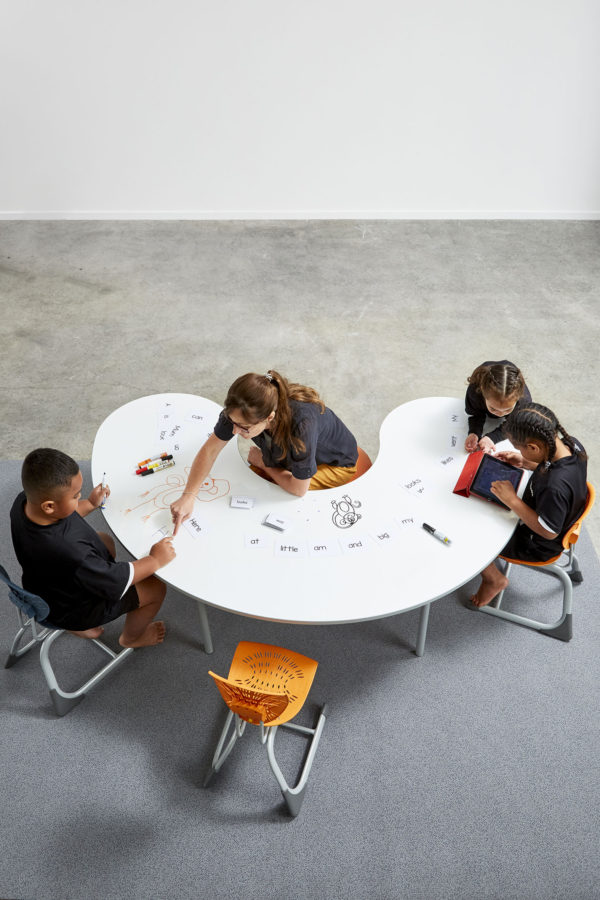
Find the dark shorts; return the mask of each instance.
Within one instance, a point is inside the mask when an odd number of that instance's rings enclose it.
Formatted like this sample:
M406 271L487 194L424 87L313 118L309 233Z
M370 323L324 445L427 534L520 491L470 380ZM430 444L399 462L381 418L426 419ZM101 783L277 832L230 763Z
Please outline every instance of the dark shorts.
M133 610L139 608L139 597L135 586L131 584L123 596L112 602L98 603L94 605L85 605L80 609L75 609L72 614L63 617L60 622L51 622L54 627L63 629L80 631L106 624Z
M563 549L560 539L553 541L548 541L537 535L524 525L519 524L513 535L501 552L500 556L515 560L520 560L524 562L542 562L559 556Z

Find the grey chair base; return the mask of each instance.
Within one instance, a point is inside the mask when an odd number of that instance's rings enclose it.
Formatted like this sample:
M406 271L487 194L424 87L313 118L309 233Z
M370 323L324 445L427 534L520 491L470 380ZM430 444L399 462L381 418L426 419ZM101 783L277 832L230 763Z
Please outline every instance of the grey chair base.
M582 582L583 578L577 558L571 548L564 565L558 562L542 566L529 566L537 571L559 579L563 589L563 605L560 617L554 622L546 623L507 611L500 607L505 593L504 589L489 605L482 607L471 606L472 609L536 630L541 633L565 642L571 641L573 635L572 622L572 604L573 584L578 584ZM508 577L512 567L513 563L506 563L504 574ZM519 565L527 566L527 563L519 563Z
M88 680L82 686L71 692L64 691L59 685L50 658L50 648L61 636L69 633L65 631L41 626L33 618L29 618L18 609L21 625L13 641L4 668L11 668L17 660L35 646L40 646L40 662L48 687L54 710L58 716L64 716L73 709L94 686L119 665L133 652L133 648L124 648L117 654L99 639L89 639L110 657L110 661L103 666ZM29 631L31 636L27 643L20 644Z
M327 704L320 709L315 728L310 728L290 722L278 726L266 727L261 723L260 728L261 743L266 746L269 763L280 789L290 815L294 817L298 815L302 806L308 779L327 715ZM291 787L287 782L275 757L275 738L279 727L288 729L301 734L310 739L309 748L295 787ZM247 723L230 710L220 736L210 768L204 780L204 786L208 785L212 778L221 768L236 743L243 736ZM228 733L233 723L233 730L228 740Z

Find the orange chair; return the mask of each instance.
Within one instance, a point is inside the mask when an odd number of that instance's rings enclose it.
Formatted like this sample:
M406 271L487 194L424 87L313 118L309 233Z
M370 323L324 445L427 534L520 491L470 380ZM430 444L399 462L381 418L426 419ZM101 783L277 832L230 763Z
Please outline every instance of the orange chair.
M294 724L290 721L301 709L309 693L318 663L300 654L272 645L243 641L237 646L227 679L210 672L229 710L211 765L204 782L205 787L214 774L219 771L238 739L242 737L247 723L259 726L262 745L266 744L269 762L291 815L296 816L300 811L308 778L326 718L327 708L322 706L315 728L310 728ZM310 746L297 783L293 788L289 786L276 760L274 746L277 729L280 725L311 738ZM235 727L227 742L227 737L232 721Z
M531 628L566 642L572 639L572 595L573 585L581 582L583 578L574 549L580 533L583 521L589 513L595 501L595 490L592 484L587 482L588 493L586 504L582 514L563 536L563 552L555 557L543 562L527 562L505 559L506 563L505 574L508 576L513 564L537 569L559 578L563 587L563 603L562 614L558 620L547 624L500 609L505 590L504 590L487 606L473 608L485 613ZM566 552L567 557L562 564L557 564Z
M371 468L372 464L371 460L367 453L360 447L358 447L357 471L355 476L349 481L354 481Z

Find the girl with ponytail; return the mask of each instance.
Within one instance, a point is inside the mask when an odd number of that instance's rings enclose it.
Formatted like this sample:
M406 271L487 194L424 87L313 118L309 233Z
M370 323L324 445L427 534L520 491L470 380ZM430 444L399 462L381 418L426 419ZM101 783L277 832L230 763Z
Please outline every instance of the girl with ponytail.
M356 474L358 450L355 438L344 424L322 401L315 389L296 383L291 383L275 370L269 370L267 374L248 373L236 379L229 389L222 412L211 435L196 455L184 492L171 506L175 535L181 523L191 515L196 493L209 473L218 455L229 440L237 434L254 442L248 456L249 465L293 495L302 496L309 490L334 487L350 481Z
M492 484L492 492L521 519L512 537L501 553L501 558L510 561L543 562L558 556L562 551L562 539L566 531L581 516L587 500L587 455L578 441L569 435L551 410L537 403L528 403L515 410L508 418L505 425L506 435L517 450L497 453L497 458L533 472L521 499L517 496L511 483L507 481L497 481ZM507 586L508 580L492 562L482 573L482 581L478 591L470 600L476 606L485 606Z
M524 403L531 403L531 396L521 372L513 363L507 360L502 360L498 362L488 361L478 366L469 377L465 400L465 410L468 416L468 436L465 443L465 449L469 452L480 450L490 453L495 451L495 442L501 442L506 436L504 429L506 417ZM493 427L483 434L487 419L493 421Z

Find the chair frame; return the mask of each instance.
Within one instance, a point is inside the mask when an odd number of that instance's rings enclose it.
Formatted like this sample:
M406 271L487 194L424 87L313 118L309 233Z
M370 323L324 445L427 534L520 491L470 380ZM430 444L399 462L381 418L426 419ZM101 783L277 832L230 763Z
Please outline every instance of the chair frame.
M63 635L68 634L67 631L40 624L34 616L27 615L17 604L12 591L21 591L17 584L7 582L11 599L17 608L20 626L12 643L4 668L10 668L23 656L36 646L40 646L40 663L49 691L56 716L62 717L72 710L95 685L119 665L132 653L134 648L123 648L120 652L116 653L99 639L88 638L108 655L111 659L81 686L72 691L64 691L59 684L50 657L50 648ZM24 644L20 643L27 637L29 631L29 640Z
M505 561L504 575L508 577L512 568L513 564L540 571L559 579L563 590L562 612L557 620L547 623L536 620L502 609L501 605L506 588L488 605L481 607L471 606L476 610L538 631L541 633L568 643L572 638L572 608L573 586L582 582L583 578L578 559L574 551L574 546L578 538L583 521L591 509L595 499L595 490L588 481L588 497L584 512L565 534L563 541L564 548L562 553L545 563L528 563L524 561Z
M327 703L320 710L315 727L311 728L291 722L287 722L272 726L259 723L261 744L266 745L269 764L278 784L290 815L294 817L298 815L301 809L308 779L328 712ZM275 738L279 727L286 728L300 734L310 739L309 749L300 772L296 785L291 787L283 774L275 756ZM245 731L247 722L229 709L213 758L210 768L204 780L204 787L208 785L214 775L218 772ZM227 742L227 736L233 722L233 729Z

